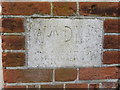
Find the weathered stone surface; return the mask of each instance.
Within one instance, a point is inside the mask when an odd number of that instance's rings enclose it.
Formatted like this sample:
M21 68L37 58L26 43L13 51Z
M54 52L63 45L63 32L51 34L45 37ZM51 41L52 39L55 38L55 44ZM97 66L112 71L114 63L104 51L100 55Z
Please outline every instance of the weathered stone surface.
M28 19L26 20L27 34L27 39L28 59L28 66L31 67L73 67L88 66L92 66L101 65L102 42L103 22L102 20L97 19L91 20L93 19L41 19L35 18L37 19Z

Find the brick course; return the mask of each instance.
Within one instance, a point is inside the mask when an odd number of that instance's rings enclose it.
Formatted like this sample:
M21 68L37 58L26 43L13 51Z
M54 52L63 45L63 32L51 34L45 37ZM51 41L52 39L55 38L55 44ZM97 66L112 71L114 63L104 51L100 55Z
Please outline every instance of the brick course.
M48 89L49 88L58 88L56 89L61 88L63 88L63 85L41 85L41 89L45 90L44 89L44 88Z
M77 76L77 70L72 68L59 68L61 69L56 69L55 72L55 80L58 81L72 81L76 80Z
M104 38L104 47L103 45L104 49L120 49L120 35L105 35Z
M75 2L54 2L53 5L54 9L53 10L54 16L68 16L75 15L77 10L77 7Z
M2 15L28 15L39 14L43 14L41 15L46 14L48 14L49 16L50 12L50 3L48 2L23 2L25 3L21 2L2 2Z
M120 27L119 29L120 25L120 20L116 19L106 19L104 22L104 27L105 33L120 33Z
M80 76L79 77L80 80L94 80L107 79L117 79L119 74L118 70L120 69L117 67L106 67L94 68L90 67L92 68L81 68L79 72Z
M28 89L32 89L36 90L40 88L40 85L28 85L28 87L27 85Z
M28 83L43 82L48 82L52 81L53 77L52 78L53 74L53 70L51 69L19 69L15 70L11 69L6 70L8 69L4 69L4 82L7 83Z
M66 84L66 88L84 88L88 88L88 84L84 83L80 84ZM68 90L70 89L66 89Z
M102 84L102 88L120 88L118 86L118 82L103 82Z
M24 32L24 26L23 22L24 24L24 19L22 18L3 18L2 20L1 18L2 25L1 23L2 27L1 29L0 27L0 32L7 33L13 33Z
M103 63L106 64L120 64L120 51L107 51L103 53Z
M89 86L90 90L93 90L99 88L99 84L90 84Z
M93 16L111 16L115 17L116 16L120 16L120 11L119 13L120 8L119 7L119 3L115 2L105 2L107 3L103 2L80 2L80 15L88 16L92 15Z
M2 53L3 66L6 67L10 67L23 66L25 65L25 53L9 53L11 52L5 53L6 52Z
M26 86L4 86L4 90L26 90Z
M2 49L4 50L8 49L6 50L24 50L25 48L25 37L23 36L2 36Z

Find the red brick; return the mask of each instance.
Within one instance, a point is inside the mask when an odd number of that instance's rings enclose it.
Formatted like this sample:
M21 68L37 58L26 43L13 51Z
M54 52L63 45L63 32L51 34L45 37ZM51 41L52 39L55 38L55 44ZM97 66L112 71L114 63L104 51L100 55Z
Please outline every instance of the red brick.
M4 51L6 49L11 50L24 50L25 48L25 37L23 36L2 36L2 47Z
M106 33L120 33L120 27L119 29L120 24L120 20L116 19L107 19L109 20L105 20L104 25L105 34Z
M103 54L103 64L120 64L120 51L105 51Z
M118 79L118 71L119 73L118 69L119 71L118 67L102 67L94 68L90 67L92 68L81 68L79 74L80 74L79 77L80 80L94 80L107 79Z
M104 49L120 49L120 35L105 35L104 38Z
M119 6L119 2L81 2L80 5L80 15L88 16L91 15L106 16L120 16L120 14L119 10L120 10Z
M38 90L40 88L39 85L29 85L28 88L28 90Z
M88 84L84 83L80 84L66 84L66 87L65 88L88 88ZM68 90L69 90L70 89L68 89Z
M75 15L77 10L77 7L75 2L55 2L53 3L54 7L53 11L55 16L68 16Z
M63 85L41 85L41 88L63 88Z
M6 69L4 71L4 82L7 83L28 83L43 82L48 82L52 81L53 72L52 69L15 69L17 70L9 69L10 70Z
M102 84L102 88L118 88L118 82L103 82Z
M27 86L4 86L4 90L27 90L26 87Z
M2 2L2 14L5 15L26 15L41 14L50 14L50 3L48 2Z
M40 86L38 85L28 85L28 88L38 88Z
M98 88L99 88L99 84L90 84L89 86L89 90L94 90Z
M55 80L58 81L72 81L76 80L77 76L77 70L76 69L68 68L59 68L61 69L56 69L55 72Z
M8 53L10 52L6 53L5 52L3 53L2 54L2 59L4 68L5 67L9 67L20 66L24 66L25 64L25 53Z
M4 18L0 20L2 22L1 26L2 25L0 28L0 32L11 33L25 32L24 31L24 26L23 22L24 24L24 19L22 18Z

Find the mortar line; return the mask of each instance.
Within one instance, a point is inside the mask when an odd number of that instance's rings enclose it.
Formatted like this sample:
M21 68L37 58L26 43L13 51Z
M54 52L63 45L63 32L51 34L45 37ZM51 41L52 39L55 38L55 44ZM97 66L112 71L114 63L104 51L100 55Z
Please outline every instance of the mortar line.
M104 33L104 35L120 35L120 33Z
M55 82L55 69L53 69L53 82Z
M102 83L99 83L99 88L102 88Z
M4 67L7 69L58 69L54 67L52 68L48 67L44 68L36 67L37 68L33 67L28 67L25 66L21 67ZM108 67L110 67L115 66L117 66L115 67L120 66L120 64L110 64L106 65L108 64L104 64L99 66L93 67L94 66L88 67L89 66L85 67L75 67L75 69L78 68L92 68L90 67L95 68ZM72 67L65 67L67 68L74 68ZM64 67L60 67L63 68L64 68Z
M63 84L63 89L65 90L66 86L66 84Z
M28 90L28 85L26 85L26 89Z
M54 7L52 2L50 2L51 9L50 7L51 11L51 14L49 15L53 16L53 9Z
M90 90L90 84L88 84L88 90Z
M80 83L78 84L82 83L86 83L91 84L93 81L95 83L108 82L117 82L119 80L117 79L103 79L99 80L92 80L92 81L91 83L91 80L82 80L76 83L75 81L61 82L55 82L54 84L57 84L55 85L60 84L75 84L75 83L77 84ZM22 85L53 85L53 84L53 82L41 82L39 83L3 83L6 84L8 86L16 86L19 85L17 86Z
M39 90L41 90L41 85L38 85Z
M108 51L120 51L120 49L103 49L103 52Z
M23 52L24 54L25 50L4 50L1 52L10 52L12 53Z
M2 18L68 18L81 19L97 19L95 18L102 19L120 19L120 17L106 17L102 16L104 17L98 16L54 16L48 15L44 16L37 14L39 15L36 14L34 15L29 16L21 15L0 15Z
M76 2L77 8L77 15L79 16L80 15L79 10L80 10L79 6L79 2Z
M77 81L79 81L79 68L77 68Z
M22 34L24 37L25 33L24 32L22 33L0 33L0 35L8 36L11 35L17 35L21 36Z

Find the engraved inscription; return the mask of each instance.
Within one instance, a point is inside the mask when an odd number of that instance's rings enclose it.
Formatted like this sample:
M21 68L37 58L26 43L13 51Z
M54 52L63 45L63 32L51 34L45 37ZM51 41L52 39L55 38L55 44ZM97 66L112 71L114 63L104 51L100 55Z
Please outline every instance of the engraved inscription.
M31 67L65 67L70 66L68 67L73 67L90 66L101 65L102 44L102 31L103 33L102 24L103 23L101 20L95 19L96 20L88 19L44 19L28 19L26 23L27 29L27 47L28 51L27 55L28 59L28 66Z

